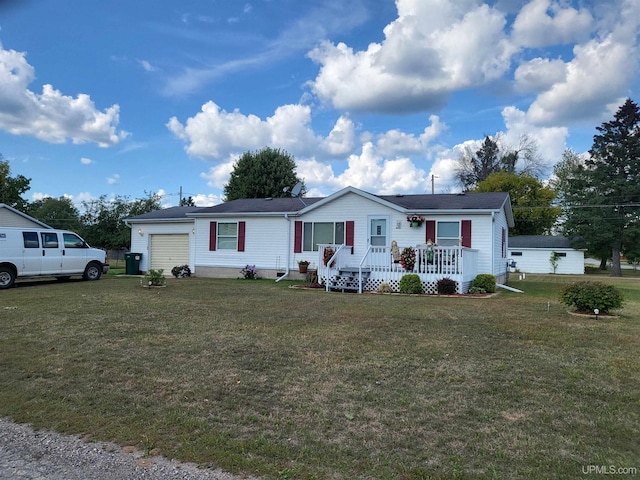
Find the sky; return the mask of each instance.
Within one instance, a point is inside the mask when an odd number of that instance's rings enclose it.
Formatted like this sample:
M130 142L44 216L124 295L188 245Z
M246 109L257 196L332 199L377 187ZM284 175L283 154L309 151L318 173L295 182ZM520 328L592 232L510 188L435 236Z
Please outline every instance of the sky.
M453 171L463 151L476 151L486 134L516 148L524 135L535 141L548 176L567 148L582 154L590 149L597 126L611 119L626 97L640 103L639 0L498 0L492 3L473 0L135 0L68 0L61 2L30 0L0 0L0 154L9 162L12 176L23 175L31 180L28 200L66 196L77 204L104 196L141 198L160 193L163 206L178 205L181 193L203 207L220 203L234 163L243 154L269 147L282 149L295 158L298 176L304 179L309 196L326 196L349 185L376 194L452 193L460 190Z

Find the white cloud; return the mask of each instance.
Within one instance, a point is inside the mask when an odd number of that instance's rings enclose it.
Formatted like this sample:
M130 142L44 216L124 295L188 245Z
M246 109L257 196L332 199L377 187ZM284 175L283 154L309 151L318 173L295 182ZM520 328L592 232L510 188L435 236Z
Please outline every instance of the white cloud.
M517 44L526 47L542 47L561 44L566 44L587 39L593 26L593 18L590 12L584 9L577 10L571 7L562 8L559 2L553 2L549 0L532 0L521 9L514 22L513 29L513 38Z
M540 94L530 106L527 114L529 123L544 125L551 125L599 118L609 113L605 107L611 103L621 103L621 99L627 95L627 87L638 69L637 46L621 43L615 40L612 34L601 41L595 40L574 47L574 59L566 65L566 76Z
M436 138L446 129L446 125L441 123L438 116L432 115L429 118L431 125L425 128L422 134L417 137L415 135L406 133L396 129L388 131L382 134L378 135L376 142L377 149L383 156L392 157L400 155L425 155L428 150L430 142Z
M107 180L107 184L111 185L118 184L120 179L120 175L118 174L113 174L112 176L108 177L107 176L106 182Z
M25 53L12 50L4 50L0 44L0 129L16 135L31 135L49 143L63 143L70 139L74 144L95 143L102 147L114 146L127 136L126 132L117 130L119 119L119 105L113 105L102 112L97 110L89 95L79 94L76 98L64 95L49 84L43 85L41 94L34 93L26 87L35 79L35 70L26 60Z
M145 60L138 60L138 62L146 72L152 72L156 70L156 69L149 61Z
M80 159L80 163L83 165L89 165L93 163L94 163L93 160L90 159L85 157L83 157Z
M509 43L504 32L506 21L504 14L484 4L479 5L474 1L446 2L439 0L397 0L398 18L384 29L385 39L382 43L371 43L365 51L355 51L343 43L334 44L327 42L309 52L309 57L322 66L315 80L309 84L315 94L340 109L385 112L422 111L441 107L453 91L485 83L500 78L509 68L511 55L516 51Z
M536 93L547 90L555 84L560 83L566 80L567 72L567 65L560 59L552 60L538 57L520 65L516 70L514 74L517 91L525 93L532 92Z
M198 194L194 196L191 196L196 206L201 207L213 206L222 203L222 199L218 196L213 194Z
M200 112L188 119L184 125L173 116L166 125L172 133L187 143L185 149L189 155L203 158L216 159L224 158L233 153L256 150L269 146L282 149L295 156L309 156L320 153L337 156L342 155L351 150L354 140L354 126L348 118L340 117L326 139L316 135L311 126L311 107L297 104L280 106L275 110L274 115L263 120L253 114L245 115L237 110L229 113L210 101L203 105Z

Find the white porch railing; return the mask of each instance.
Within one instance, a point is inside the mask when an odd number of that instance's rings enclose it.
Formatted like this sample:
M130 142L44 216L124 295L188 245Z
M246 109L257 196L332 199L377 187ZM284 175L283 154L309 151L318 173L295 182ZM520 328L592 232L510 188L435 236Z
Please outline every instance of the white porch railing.
M478 275L478 250L457 246L444 247L436 246L422 246L412 247L415 252L416 260L412 270L407 270L393 258L391 247L384 246L370 246L362 257L358 259L351 255L351 247L340 245L319 245L318 276L323 279L328 290L331 277L338 275L341 268L354 267L358 269L361 278L363 269L371 272L368 281L397 284L403 276L408 273L418 274L424 283L433 282L445 277L450 278L458 283L459 287L472 281ZM325 256L325 252L328 247L333 253L330 258Z

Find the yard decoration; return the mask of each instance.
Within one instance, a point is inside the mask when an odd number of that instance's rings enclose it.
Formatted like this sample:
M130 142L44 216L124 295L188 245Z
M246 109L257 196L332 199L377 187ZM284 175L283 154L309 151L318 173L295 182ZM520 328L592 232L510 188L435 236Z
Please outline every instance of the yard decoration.
M416 228L420 227L425 220L425 217L421 215L415 214L411 214L407 216L407 220L410 224L410 227L415 228Z
M400 258L400 262L404 269L408 271L412 271L415 265L416 261L416 253L414 249L410 247L405 247L402 251Z
M330 247L325 247L323 254L323 262L326 267L335 253L335 251ZM335 260L328 266L333 267L335 264Z

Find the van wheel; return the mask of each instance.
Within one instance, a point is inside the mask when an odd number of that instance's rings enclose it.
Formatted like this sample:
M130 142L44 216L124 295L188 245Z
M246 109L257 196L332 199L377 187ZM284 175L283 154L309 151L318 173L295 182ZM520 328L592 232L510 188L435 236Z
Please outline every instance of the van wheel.
M94 263L90 263L86 268L83 275L84 280L94 281L100 279L102 273L102 269L101 265Z
M16 276L15 272L9 267L0 266L0 289L6 289L12 287L14 284Z

